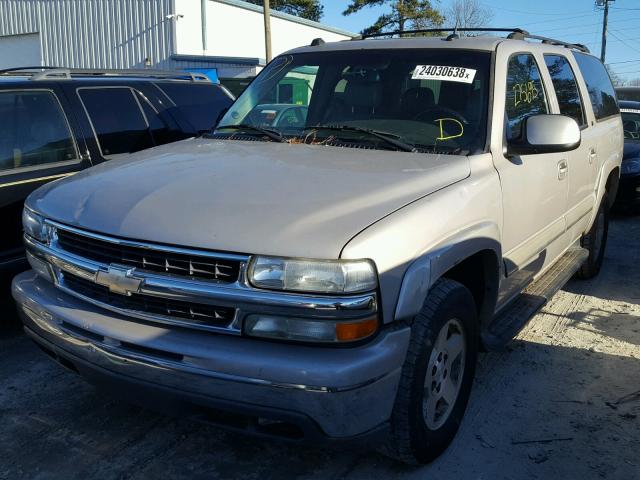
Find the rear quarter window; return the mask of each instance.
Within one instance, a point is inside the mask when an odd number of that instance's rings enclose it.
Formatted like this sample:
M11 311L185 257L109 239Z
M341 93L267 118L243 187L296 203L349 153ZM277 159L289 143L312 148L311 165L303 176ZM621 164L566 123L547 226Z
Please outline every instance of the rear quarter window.
M0 162L0 174L17 169L29 167L44 167L48 165L76 160L78 158L72 134L60 104L54 94L48 91L9 91L0 93Z
M175 107L182 115L194 128L197 132L209 130L215 125L219 114L223 109L228 107L233 103L233 99L219 86L212 84L176 83L167 83L156 84L172 101L175 105Z
M574 55L587 86L590 100L593 107L595 118L599 120L616 115L620 113L616 98L616 94L610 78L603 64L595 57L589 55L575 52Z

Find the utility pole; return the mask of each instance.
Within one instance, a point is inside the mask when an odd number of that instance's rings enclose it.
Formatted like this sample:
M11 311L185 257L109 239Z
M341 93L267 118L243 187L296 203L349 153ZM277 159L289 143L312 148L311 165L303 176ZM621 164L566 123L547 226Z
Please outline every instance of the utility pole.
M603 25L602 33L601 50L601 60L604 64L605 61L606 53L607 29L608 25L609 3L616 0L596 0L596 6L604 6Z
M270 5L269 0L264 0L264 8L263 6L264 14L264 22L265 40L266 58L266 62L269 63L272 58L271 35L270 12Z

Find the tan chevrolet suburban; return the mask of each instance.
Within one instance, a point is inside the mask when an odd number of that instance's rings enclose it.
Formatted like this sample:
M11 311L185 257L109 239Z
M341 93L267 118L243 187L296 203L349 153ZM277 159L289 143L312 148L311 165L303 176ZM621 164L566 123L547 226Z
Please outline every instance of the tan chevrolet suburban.
M260 435L321 443L366 442L407 463L429 462L448 446L462 421L472 385L478 350L500 348L572 275L590 279L599 272L606 246L609 205L617 190L624 134L613 87L602 63L580 46L509 30L502 36L371 38L325 44L322 40L276 57L248 87L209 134L115 160L42 187L27 199L23 217L27 252L33 270L15 277L12 288L28 334L55 360L105 389L150 406L171 405L171 411ZM294 94L290 84L306 85ZM284 103L304 108L277 108Z

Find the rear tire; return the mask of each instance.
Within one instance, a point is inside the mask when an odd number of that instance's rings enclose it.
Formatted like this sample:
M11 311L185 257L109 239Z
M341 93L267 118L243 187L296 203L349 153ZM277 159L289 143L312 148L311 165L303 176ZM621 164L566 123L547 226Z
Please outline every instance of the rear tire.
M466 287L455 281L441 278L431 290L419 314L414 318L410 342L391 419L391 436L382 453L408 464L428 463L441 454L452 441L461 423L468 401L474 376L479 342L476 306L472 295Z
M591 279L599 274L604 258L608 234L609 216L609 203L607 193L603 197L594 222L590 230L581 238L581 246L589 251L589 256L582 266L578 271L576 276L581 279Z

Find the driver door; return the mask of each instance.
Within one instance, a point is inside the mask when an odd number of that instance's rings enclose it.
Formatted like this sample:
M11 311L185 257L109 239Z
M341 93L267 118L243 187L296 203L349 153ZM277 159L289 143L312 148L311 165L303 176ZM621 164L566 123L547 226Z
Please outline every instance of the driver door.
M555 259L562 251L562 238L566 231L565 217L568 199L568 162L566 153L535 154L510 157L505 156L505 148L509 140L520 137L526 118L532 115L551 113L549 90L550 80L544 68L544 59L529 52L518 51L517 46L504 44L498 47L496 70L496 88L494 98L494 122L492 128L492 149L495 167L499 175L502 189L503 215L502 245L507 280L503 285L499 301L504 301L520 291L532 278Z

